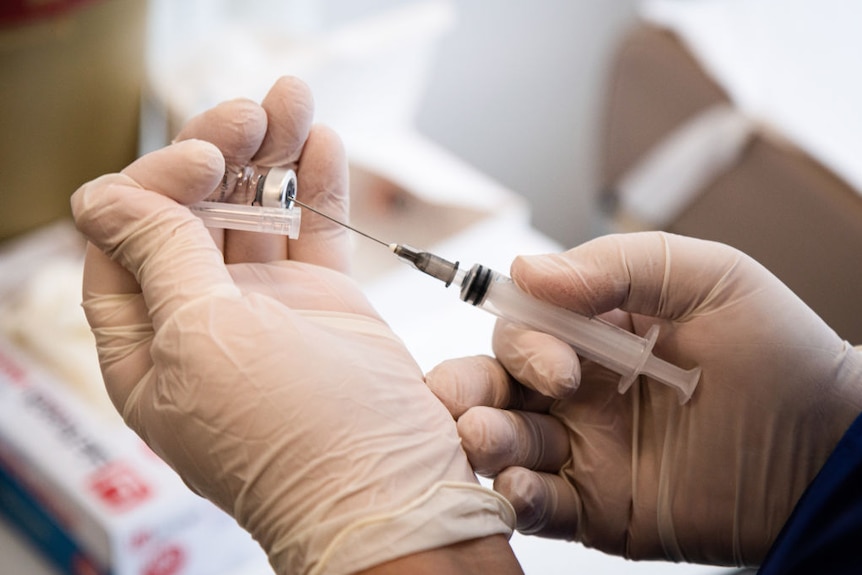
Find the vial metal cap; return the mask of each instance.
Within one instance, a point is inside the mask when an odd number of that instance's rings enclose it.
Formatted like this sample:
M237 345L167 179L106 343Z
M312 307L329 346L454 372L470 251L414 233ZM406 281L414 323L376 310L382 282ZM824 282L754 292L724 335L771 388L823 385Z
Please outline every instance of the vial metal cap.
M269 170L266 176L260 179L259 186L257 192L257 203L264 207L276 207L288 209L293 207L297 192L297 178L294 170L286 168L274 167Z

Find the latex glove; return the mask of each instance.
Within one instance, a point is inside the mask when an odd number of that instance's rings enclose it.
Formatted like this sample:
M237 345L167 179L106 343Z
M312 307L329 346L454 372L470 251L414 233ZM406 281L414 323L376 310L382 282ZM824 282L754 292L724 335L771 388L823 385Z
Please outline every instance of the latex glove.
M426 377L429 385L455 415L469 458L480 473L496 477L494 487L514 504L519 531L570 540L629 558L755 565L761 561L799 498L862 407L862 353L848 345L771 273L743 254L724 245L658 233L602 237L563 254L518 258L511 267L512 278L521 288L539 298L590 316L599 314L641 335L653 324L661 325L655 354L684 368L702 366L703 376L690 402L681 406L673 389L643 378L625 396L616 392L619 376L578 358L570 347L546 335L529 332L503 321L497 324L492 345L500 363L484 356L443 363ZM522 385L509 378L503 365Z
M450 416L424 385L422 373L403 345L374 311L353 282L340 272L346 270L348 239L342 229L309 212L304 215L299 240L238 232L216 233L216 241L185 205L203 198L218 186L225 170L248 163L296 166L301 199L338 217L347 217L347 165L339 139L326 128L311 127L311 96L298 80L282 79L260 105L240 100L224 104L191 121L179 137L207 139L183 141L143 157L118 174L107 175L81 187L71 199L76 223L92 243L85 264L84 307L96 337L102 370L110 397L126 421L196 491L228 512L261 543L278 573L350 573L400 556L509 530L515 518L503 497L477 486Z

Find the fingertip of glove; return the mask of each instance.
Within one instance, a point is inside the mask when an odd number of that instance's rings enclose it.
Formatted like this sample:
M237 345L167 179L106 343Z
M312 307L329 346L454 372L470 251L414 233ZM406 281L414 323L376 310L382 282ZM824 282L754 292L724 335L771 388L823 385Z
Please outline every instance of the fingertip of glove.
M447 360L431 369L425 376L425 384L447 409L452 416L457 419L467 408L461 400L461 376L460 360Z
M571 263L566 261L562 254L543 254L541 255L523 255L516 257L511 266L510 272L512 278L521 289L541 299L547 299L553 302L568 291L568 284L577 273L572 274Z
M546 396L558 399L570 397L579 387L581 370L580 362L576 353L570 345L550 335L524 328L517 324L505 321L497 321L493 335L492 346L499 361L516 380Z
M525 468L513 466L502 471L494 480L494 489L505 497L511 504L519 503L516 507L516 511L524 507L524 503L531 501L540 494L539 487L534 480L534 474Z
M192 169L199 170L209 175L214 174L220 176L224 174L225 168L225 161L221 151L217 146L207 141L198 139L188 139L171 144L166 150L183 155L182 160Z
M114 173L101 176L80 186L70 197L70 205L73 219L79 231L89 236L88 230L94 222L99 220L97 215L106 204L101 199L106 191L115 186L140 187L130 178L123 174Z
M504 410L485 406L474 406L469 409L457 420L456 425L463 449L476 473L485 476L493 476L505 467L510 455L518 441L517 433L510 413Z
M567 347L563 352L548 356L549 361L544 361L539 369L543 372L537 374L537 378L547 383L547 389L541 391L551 397L558 399L564 399L570 397L577 391L580 384L580 375L581 371L580 363L576 355L565 343L559 347Z
M529 276L534 274L539 260L545 256L531 255L518 255L513 261L511 265L510 272L513 279L519 279L524 276Z
M560 260L563 254L557 253L540 254L520 255L515 258L512 265L512 273L516 271L523 273L548 274L558 270L562 262Z
M545 517L545 510L542 503L548 496L546 487L537 474L527 469L520 467L509 467L501 472L494 480L493 488L509 501L515 511L517 520L515 525L519 531L527 533L534 533L544 527Z
M305 108L309 110L313 110L314 104L313 92L306 82L295 76L285 75L276 80L271 92L290 96L291 102L294 105L300 104Z

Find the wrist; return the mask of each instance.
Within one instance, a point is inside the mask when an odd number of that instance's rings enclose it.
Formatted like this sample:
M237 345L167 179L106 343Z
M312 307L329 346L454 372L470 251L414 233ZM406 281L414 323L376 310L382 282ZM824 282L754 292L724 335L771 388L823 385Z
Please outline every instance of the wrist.
M493 573L501 575L517 575L523 573L505 536L498 535L466 541L427 551L420 552L390 561L370 568L356 575L401 575L406 572L415 575L471 575L477 573Z
M321 539L313 529L292 537L288 540L275 542L269 549L270 561L278 573L306 573L318 575L346 575L418 553L447 547L467 541L498 535L508 537L512 532L515 516L510 504L496 492L473 483L451 482L438 482L423 494L398 508L356 517L331 539Z

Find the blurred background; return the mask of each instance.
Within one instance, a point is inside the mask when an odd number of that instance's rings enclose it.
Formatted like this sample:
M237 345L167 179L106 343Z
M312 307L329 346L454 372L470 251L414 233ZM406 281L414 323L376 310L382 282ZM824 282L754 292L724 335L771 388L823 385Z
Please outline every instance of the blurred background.
M504 269L517 253L558 251L608 232L659 229L717 240L742 248L774 271L845 338L862 344L862 81L855 72L860 39L852 24L862 16L862 7L841 0L7 0L0 6L0 333L10 362L24 357L85 399L83 410L106 415L106 404L91 339L79 308L81 242L69 223L69 195L85 181L121 169L137 156L167 144L187 118L234 96L261 99L275 79L289 73L308 81L316 97L316 117L343 135L351 163L352 218L359 227L395 239ZM450 356L486 352L490 320L464 318L459 303L451 310L429 291L424 311L396 297L405 280L419 293L425 288L363 242L356 242L358 280L426 369ZM573 564L595 573L718 573L721 570L660 564L635 565L574 546L519 538L514 540L528 573L563 573ZM32 424L0 417L0 494L37 492L58 501L75 498L74 488L61 483L38 488L23 478L54 473L29 457L10 429ZM55 558L16 573L74 572ZM17 536L0 537L0 557L22 546ZM51 544L14 557L53 557ZM93 560L98 569L117 568L110 555ZM77 548L75 529L53 518ZM5 522L12 526L28 523L14 514ZM448 335L452 324L462 325L457 338Z
M600 182L598 168L603 115L602 98L610 79L611 61L623 34L635 22L635 0L604 2L597 0L546 0L538 4L513 1L495 2L491 8L484 2L457 0L458 19L450 33L442 37L428 77L428 85L417 112L418 130L528 199L534 226L566 246L573 246L606 230L596 204Z
M405 68L401 78L370 75L351 87L363 97L392 101L391 91L405 96L398 106L412 106L408 120L417 131L529 200L536 227L568 246L602 231L595 218L596 171L600 100L616 40L634 17L634 0L616 2L545 0L529 6L521 2L406 2L402 0L180 1L149 0L152 25L145 31L146 2L115 0L111 1L31 3L51 7L17 20L12 7L2 37L3 188L50 188L63 197L85 180L121 167L137 153L135 116L141 90L157 82L157 106L173 106L178 117L197 112L217 97L258 96L278 73L300 73L312 65L286 47L302 43L302 49L336 30L414 5L425 7L401 18L402 34L368 29L382 46L362 46L383 62L405 46L424 51L421 71ZM18 206L26 195L3 193L4 220L0 233L5 238L58 214L55 207ZM189 65L213 74L185 75L182 86L163 86ZM358 101L355 94L343 91L334 96L346 103ZM143 57L146 38L150 57L147 69ZM28 170L28 158L40 160ZM46 173L64 170L53 179ZM404 95L406 81L414 83Z

